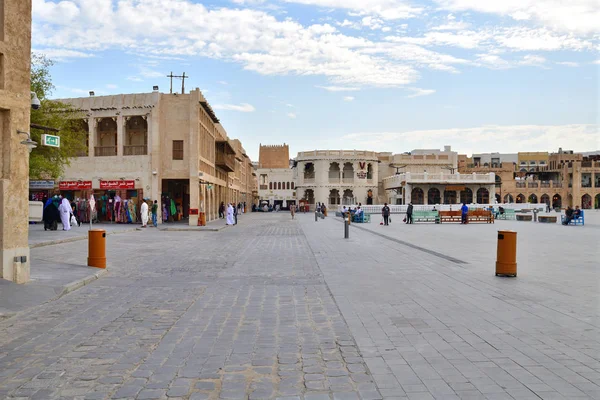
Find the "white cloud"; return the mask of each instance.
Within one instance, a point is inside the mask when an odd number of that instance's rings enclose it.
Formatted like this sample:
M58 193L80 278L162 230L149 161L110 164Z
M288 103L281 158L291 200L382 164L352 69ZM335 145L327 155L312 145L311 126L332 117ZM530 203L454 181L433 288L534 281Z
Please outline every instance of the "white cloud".
M46 48L44 49L35 49L31 51L35 53L44 54L48 58L54 61L65 61L70 59L79 58L90 58L95 56L92 54L80 51L66 49L54 48Z
M599 148L598 137L600 137L600 126L593 124L572 124L568 125L488 125L476 127L410 131L402 132L370 132L349 134L337 140L351 140L355 143L357 148L368 148L374 151L384 151L401 152L411 148L439 148L441 143L450 143L456 151L468 154L483 152L488 152L492 149L502 153L514 153L528 149L528 151L555 151L560 147L567 147L576 151L586 151Z
M507 69L512 67L510 62L494 54L478 54L476 62L482 65L491 69Z
M217 104L212 107L213 108L219 110L225 110L243 112L253 112L255 111L255 107L247 103L243 103L239 105L229 104Z
M562 65L570 67L578 67L580 64L576 62L573 62L565 61L563 62L556 62L556 64Z
M354 91L359 91L360 89L361 88L353 87L352 87L332 86L315 86L315 87L323 89L327 91L334 92Z
M600 64L600 58L599 60L596 60L592 63L596 64Z
M114 84L108 84L107 83L106 88L111 89L117 89L118 87L118 85Z
M287 103L286 106L288 107L292 107L293 109L294 105L292 104Z
M228 82L227 81L219 80L221 81L218 81L216 82L222 85L228 85Z
M471 24L463 21L455 21L453 20L449 22L432 28L432 30L442 31L451 30L463 30L468 28L472 25Z
M413 98L417 97L426 96L433 94L437 91L433 89L432 89L410 88L407 88L414 93L405 97L409 98Z
M525 55L521 61L519 61L519 65L532 66L543 66L546 62L547 60L543 57L535 55Z
M350 102L354 100L356 98L352 96L346 96L342 98L344 99L343 100L347 102Z
M314 5L322 7L351 10L356 15L376 15L384 19L390 20L411 18L422 14L424 10L422 7L414 7L409 5L409 1L399 0L284 0L285 2L309 5Z
M88 96L90 90L86 90L78 88L73 88L60 85L57 85L56 88L60 90L70 92L74 94ZM104 92L96 90L95 89L95 93L96 95L100 95Z
M561 0L435 0L443 7L452 11L474 11L509 16L516 20L523 20L532 19L549 28L570 32L577 32L583 34L600 33L600 8L598 0L571 0L567 1Z
M136 76L130 76L126 78L128 79L127 80L133 81L136 82L140 82L144 80Z
M289 118L294 119L298 118L296 117L298 116L294 113L288 113L286 114Z

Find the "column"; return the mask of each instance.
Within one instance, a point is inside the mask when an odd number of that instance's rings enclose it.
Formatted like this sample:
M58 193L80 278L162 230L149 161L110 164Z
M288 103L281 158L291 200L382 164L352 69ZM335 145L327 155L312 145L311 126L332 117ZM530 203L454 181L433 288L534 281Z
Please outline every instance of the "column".
M116 123L117 123L117 155L119 156L123 156L123 148L125 141L125 126L126 120L122 115L118 115Z
M91 116L88 120L88 156L91 157L95 157L95 149L96 137L97 123L97 119L92 117Z
M412 192L411 185L407 183L403 189L404 191L403 202L406 206L407 205L412 201L411 198Z
M456 204L461 204L461 191L456 191Z
M190 209L200 209L200 191L201 189L199 183L199 179L197 176L189 179L189 183L190 187L189 186L190 196ZM197 226L199 214L193 215L189 214L189 226Z
M424 185L423 192L423 203L424 205L428 205L429 189L430 188L429 185Z

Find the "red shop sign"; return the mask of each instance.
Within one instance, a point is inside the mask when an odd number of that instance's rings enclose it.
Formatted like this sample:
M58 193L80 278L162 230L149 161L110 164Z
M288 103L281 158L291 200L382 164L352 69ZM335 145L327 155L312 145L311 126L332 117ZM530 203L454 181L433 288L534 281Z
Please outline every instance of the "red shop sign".
M59 190L81 190L92 189L92 181L63 181L59 182Z
M110 181L100 181L100 189L108 190L115 189L134 189L135 187L135 181L133 180L112 180Z

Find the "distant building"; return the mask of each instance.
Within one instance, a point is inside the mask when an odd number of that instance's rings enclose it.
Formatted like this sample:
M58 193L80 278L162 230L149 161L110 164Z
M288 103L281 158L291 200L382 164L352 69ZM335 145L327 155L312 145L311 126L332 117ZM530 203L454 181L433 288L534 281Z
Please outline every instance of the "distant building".
M274 207L278 206L283 209L287 208L291 205L296 203L296 190L293 170L290 168L289 147L287 144L279 145L261 145L259 149L259 158L257 171L258 183L258 197L260 205L268 204Z

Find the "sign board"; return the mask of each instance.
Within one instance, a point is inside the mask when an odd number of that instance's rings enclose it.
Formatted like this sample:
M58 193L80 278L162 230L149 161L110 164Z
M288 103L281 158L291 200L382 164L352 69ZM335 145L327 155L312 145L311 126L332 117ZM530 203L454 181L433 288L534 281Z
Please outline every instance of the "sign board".
M458 185L455 185L451 186L446 186L445 189L447 191L463 191L465 190L465 186Z
M60 182L59 183L59 189L62 190L81 190L92 189L92 181L62 181Z
M29 183L29 188L32 189L54 189L55 181L53 180L30 180Z
M58 136L46 134L42 134L41 139L42 137L42 145L45 146L52 147L56 147L56 148L60 147L60 137Z
M189 214L192 215L199 215L199 209L195 209L191 208L189 210Z
M360 171L362 172L357 172L357 174L356 174L358 179L366 179L367 175L367 174L368 173Z
M133 180L112 180L110 181L100 181L100 189L108 190L121 189L134 189L135 187L135 181Z

